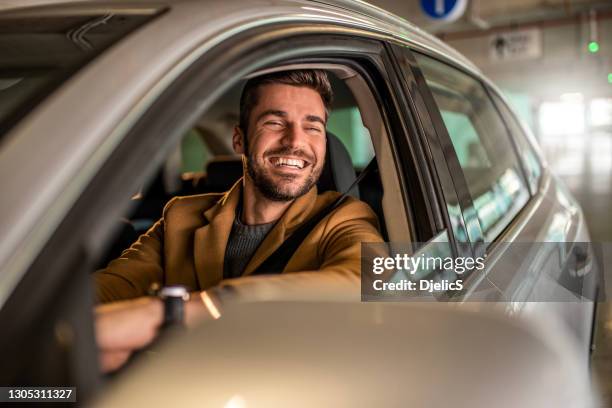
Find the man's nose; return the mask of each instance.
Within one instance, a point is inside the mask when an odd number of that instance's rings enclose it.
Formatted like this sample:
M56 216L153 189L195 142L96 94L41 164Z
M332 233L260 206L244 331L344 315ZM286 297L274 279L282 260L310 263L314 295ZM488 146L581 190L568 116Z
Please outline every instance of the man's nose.
M285 131L281 142L284 146L293 147L298 147L302 145L306 136L304 130L299 126L288 126Z

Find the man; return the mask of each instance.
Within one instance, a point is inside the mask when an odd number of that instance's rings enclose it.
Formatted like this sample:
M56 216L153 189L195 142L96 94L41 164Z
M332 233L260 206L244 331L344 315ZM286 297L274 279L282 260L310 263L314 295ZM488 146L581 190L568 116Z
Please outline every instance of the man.
M324 71L302 70L268 74L248 81L241 96L239 125L235 127L232 141L235 152L242 155L245 176L226 193L175 198L167 204L161 219L120 257L95 274L97 300L104 303L145 296L152 283L185 285L190 291L202 291L200 296L192 296L186 307L186 318L191 321L209 312L213 313L226 292L243 300L290 298L306 291L333 291L338 288L358 288L360 271L360 242L381 242L376 216L365 203L351 198L344 202L321 221L298 247L280 275L250 276L296 229L336 200L340 193L331 191L317 196L316 183L322 171L326 149L326 123L333 92ZM104 369L113 369L127 359L131 351L150 341L161 321L161 305L153 299L138 299L131 302L98 307L97 312L97 335ZM139 335L113 334L132 330L130 322L145 314L147 318L140 320Z

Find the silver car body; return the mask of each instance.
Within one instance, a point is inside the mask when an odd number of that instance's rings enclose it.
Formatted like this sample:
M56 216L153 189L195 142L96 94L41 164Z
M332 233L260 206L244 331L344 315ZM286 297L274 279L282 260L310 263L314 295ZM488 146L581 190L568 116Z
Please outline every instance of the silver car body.
M362 36L380 39L393 39L461 67L489 84L476 67L454 50L406 21L360 1L224 1L172 1L164 13L103 53L44 101L5 136L0 151L0 184L3 190L0 218L0 307L4 304L66 214L130 128L174 79L214 46L246 31L283 22L312 23L354 31ZM515 264L504 257L503 246L496 246L488 253L487 274L483 274L481 286L495 288L498 300L505 300L504 307L513 313L529 310L559 317L571 327L587 357L591 333L593 302L564 289L554 278L562 272L553 270L517 274ZM544 165L539 189L499 241L508 242L590 242L580 207ZM129 11L154 11L165 4L135 1L108 1L103 3L48 5L48 12L68 11L73 8L114 6ZM520 294L516 287L534 288L539 286L554 291L568 302L530 303L529 295ZM554 246L542 246L542 258L560 257ZM8 12L28 13L28 9L20 8ZM85 246L96 247L100 242L85 242ZM495 279L501 276L508 283L502 284Z
M97 407L164 406L266 407L285 406L300 407L327 406L331 407L414 406L442 407L450 405L458 407L596 407L598 402L572 342L558 337L563 332L549 322L541 323L518 321L496 313L465 313L428 305L376 303L271 303L244 304L215 321L199 327L187 336L176 338L152 352L95 402Z

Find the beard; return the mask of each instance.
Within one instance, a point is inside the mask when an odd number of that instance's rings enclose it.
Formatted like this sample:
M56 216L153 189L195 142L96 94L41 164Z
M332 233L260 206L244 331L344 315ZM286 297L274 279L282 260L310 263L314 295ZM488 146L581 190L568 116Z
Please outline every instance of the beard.
M310 172L301 184L297 185L299 179L297 175L276 176L277 181L272 175L270 175L264 166L259 164L253 155L249 154L247 160L247 171L255 186L262 194L263 196L272 201L278 201L282 202L291 201L306 194L316 183L320 176L323 166L318 166L314 159L305 155L300 151L294 151L288 148L282 148L269 153L265 157L272 155L291 155L303 158L309 162Z

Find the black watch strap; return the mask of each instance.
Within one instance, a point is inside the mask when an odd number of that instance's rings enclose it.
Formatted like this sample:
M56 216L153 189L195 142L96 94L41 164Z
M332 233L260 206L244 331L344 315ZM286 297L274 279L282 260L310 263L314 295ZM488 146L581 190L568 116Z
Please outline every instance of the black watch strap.
M187 300L189 300L189 293L184 286L176 285L171 286L165 286L159 290L158 295L164 303L164 321L162 327L167 328L165 327L184 326L184 305Z

